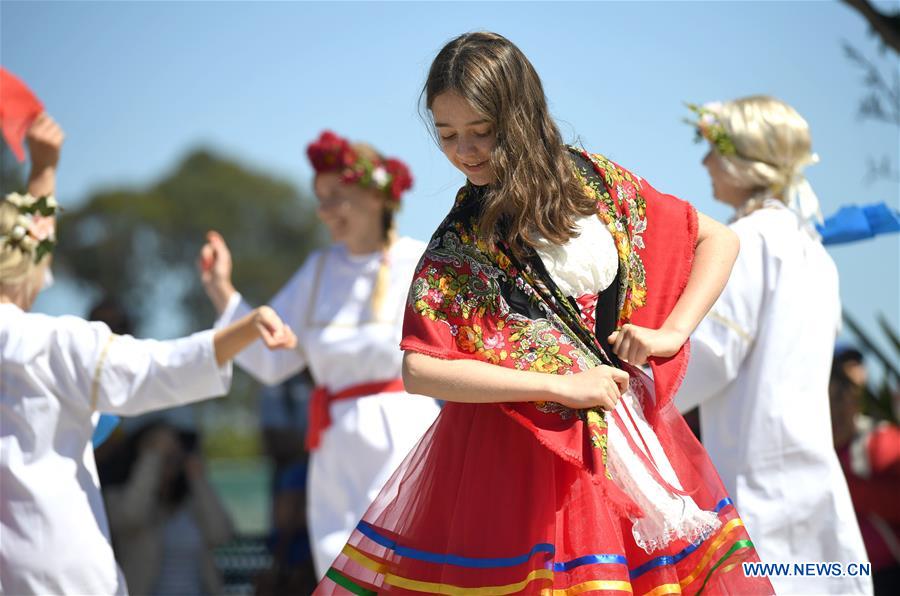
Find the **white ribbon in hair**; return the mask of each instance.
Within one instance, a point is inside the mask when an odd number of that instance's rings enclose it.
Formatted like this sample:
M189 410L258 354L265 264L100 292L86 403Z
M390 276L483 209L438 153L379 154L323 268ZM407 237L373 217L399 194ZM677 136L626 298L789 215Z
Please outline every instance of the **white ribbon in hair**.
M787 206L797 214L803 222L813 226L817 223L822 223L823 219L818 198L803 172L806 166L820 162L819 156L813 153L795 166L793 174L785 190L784 195Z

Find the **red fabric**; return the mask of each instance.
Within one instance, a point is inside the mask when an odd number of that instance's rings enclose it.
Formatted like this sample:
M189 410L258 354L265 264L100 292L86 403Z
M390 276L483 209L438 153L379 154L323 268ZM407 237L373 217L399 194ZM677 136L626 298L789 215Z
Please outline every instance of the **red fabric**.
M870 475L866 477L858 475L853 469L849 444L837 450L840 461L847 480L849 490L869 558L875 571L900 565L900 560L889 545L889 541L900 545L900 509L897 505L897 499L900 494L900 428L890 424L879 424L866 435L854 439L865 441Z
M334 394L329 393L325 386L316 386L311 395L309 409L309 418L306 439L307 450L312 451L318 448L322 435L331 424L330 407L331 402L347 399L351 399L385 393L400 392L405 389L401 377L389 380L373 382L352 386Z
M25 155L23 143L28 129L34 121L43 111L43 105L24 83L4 68L0 67L0 127L5 140L19 161L24 161Z
M644 263L647 283L647 305L636 310L631 321L636 325L656 329L661 327L679 300L687 284L691 272L698 231L697 211L688 203L673 196L659 193L643 180L642 190L646 197L648 226L644 236L645 249L637 249ZM650 362L655 382L657 398L661 406L672 400L683 380L689 360L689 342L675 356L668 358L651 358Z
M657 590L656 594L697 594L703 586L705 594L773 594L769 580L744 577L739 562L759 561L752 547L740 549L712 574L711 570L737 540L749 539L732 505L720 509L721 528L692 552L680 556L689 545L680 541L650 555L638 547L631 536L631 523L614 512L598 487L594 471L569 465L543 446L533 433L512 422L499 405L448 403L431 429L394 474L363 518L365 532L357 529L331 569L359 586L378 594L407 594L436 593L435 587L422 586L412 591L403 579L442 585L448 595L452 586L471 589L517 584L513 590L484 593L544 595L548 589L571 589L571 593L625 595L627 589L586 583L604 581L628 583L634 595ZM711 464L671 404L660 411L660 418L684 438L674 459L680 477L716 477ZM409 550L471 558L511 558L534 552L521 564L482 568L423 560ZM693 496L702 508L713 509L726 493L715 479ZM314 593L319 595L351 593L327 577ZM593 555L624 556L625 563L592 564L581 558ZM539 573L555 564L568 564L569 569L527 581L529 574ZM372 530L396 543L388 546L369 537ZM661 564L641 573L641 568L655 559ZM586 452L592 449L586 433L581 448ZM677 557L677 563L659 562L659 557ZM534 551L537 545L550 545L552 552L547 549ZM376 565L359 558L357 552Z
M889 475L900 479L900 427L892 424L883 424L876 427L871 434L868 441L868 452L870 463L870 468L873 475Z

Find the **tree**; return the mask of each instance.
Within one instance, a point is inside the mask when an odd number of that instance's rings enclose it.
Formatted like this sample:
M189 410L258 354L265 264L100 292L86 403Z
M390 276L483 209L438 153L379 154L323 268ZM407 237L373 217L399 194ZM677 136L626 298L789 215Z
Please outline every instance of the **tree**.
M170 175L144 189L114 189L94 194L80 207L63 213L59 228L58 268L94 289L101 289L130 307L142 321L156 309L171 309L186 322L182 333L210 326L212 310L196 276L195 261L207 229L218 229L230 244L235 262L235 284L252 304L267 301L311 251L323 241L310 199L289 183L249 169L204 149L191 152ZM158 303L160 287L168 289L166 303Z
M900 128L900 74L893 65L886 74L872 61L856 48L844 41L843 45L846 57L858 66L863 75L863 82L866 92L859 105L859 114L861 118L888 124L890 126ZM900 54L900 12L888 13L880 11L868 0L842 0L848 5L860 13L870 25L872 33L879 37L882 43L882 53L890 49L896 54ZM900 180L900 172L897 168L896 158L886 155L878 159L868 156L867 161L867 173L865 179L870 183L880 179L891 180Z
M900 11L892 13L887 13L880 11L868 0L842 0L848 5L858 11L869 23L872 29L881 39L887 48L888 47L900 54Z
M251 304L263 304L283 285L311 251L325 241L314 212L314 201L289 183L202 149L188 154L173 172L145 188L119 188L96 193L78 207L64 211L59 221L59 242L54 268L60 275L76 279L90 290L107 295L125 305L138 322L136 335L147 335L141 324L162 311L181 323L178 333L183 334L210 327L215 315L201 287L195 263L207 229L216 229L224 235L233 253L235 284ZM259 454L259 442L254 421L255 399L260 386L236 369L229 399L206 402L194 412L205 429L206 455L238 457Z

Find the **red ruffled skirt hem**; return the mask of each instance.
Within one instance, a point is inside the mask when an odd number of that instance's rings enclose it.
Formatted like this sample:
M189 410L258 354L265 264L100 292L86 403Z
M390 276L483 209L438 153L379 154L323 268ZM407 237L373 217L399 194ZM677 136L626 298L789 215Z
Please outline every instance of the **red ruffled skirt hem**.
M315 594L451 594L458 595L543 594L555 596L574 594L774 594L767 578L745 578L741 563L759 561L746 530L704 451L671 405L659 411L655 426L666 426L666 452L683 486L692 488L692 497L701 509L716 512L722 524L710 537L692 544L680 540L650 554L639 547L632 534L632 521L612 507L596 471L560 457L539 441L534 432L511 418L499 404L448 404L432 427L385 486L318 587ZM590 461L600 453L584 429L583 461Z

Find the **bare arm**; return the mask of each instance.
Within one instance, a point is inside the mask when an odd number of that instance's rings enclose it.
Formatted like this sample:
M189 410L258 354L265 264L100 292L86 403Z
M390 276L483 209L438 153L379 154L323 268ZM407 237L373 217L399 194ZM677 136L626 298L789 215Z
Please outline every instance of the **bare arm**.
M738 237L731 229L698 212L698 237L691 272L685 289L675 306L660 329L654 330L628 324L609 337L614 352L621 358L634 365L643 365L650 356L668 357L676 354L712 307L725 287L738 254L740 245Z
M628 374L612 367L600 366L585 372L572 375L557 375L511 369L476 360L444 360L413 352L405 352L403 360L403 378L406 389L412 393L431 396L441 400L465 403L487 403L553 401L577 409L593 407L612 408L628 384Z
M290 328L283 324L281 320L271 308L264 306L256 309L241 319L223 328L216 331L213 340L217 364L221 366L231 360L242 350L258 339L262 339L269 349L293 349L296 345L296 338Z
M740 244L737 234L724 225L703 214L698 212L698 237L693 264L688 282L682 295L664 324L662 329L669 329L678 333L686 340L713 306L724 289L738 255Z
M26 135L31 165L27 187L27 192L34 197L40 197L53 194L55 190L56 171L62 146L65 136L59 125L48 115L44 113L39 116L30 127Z

